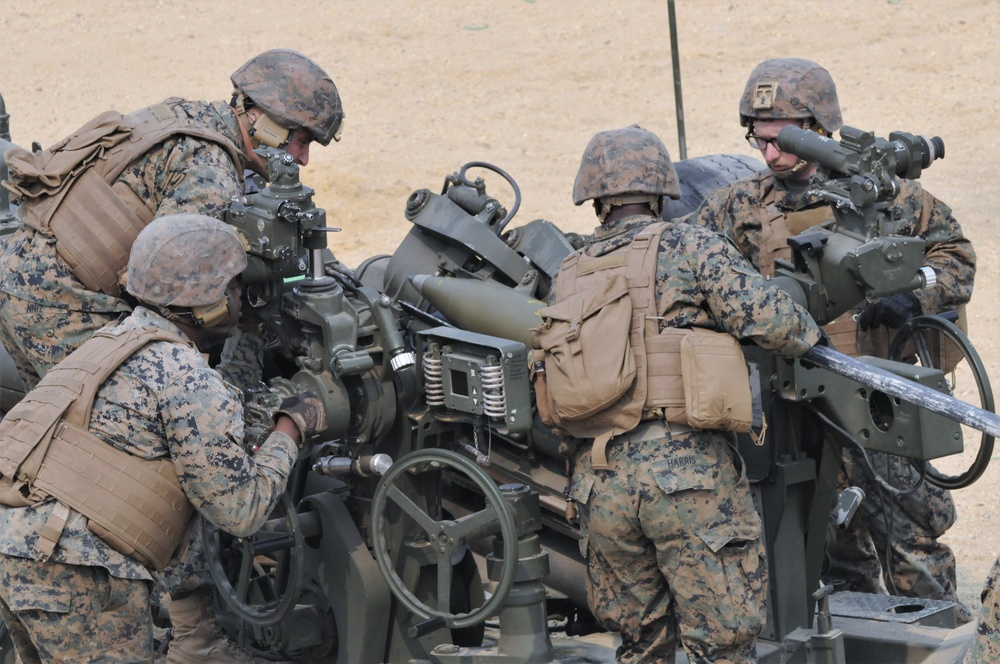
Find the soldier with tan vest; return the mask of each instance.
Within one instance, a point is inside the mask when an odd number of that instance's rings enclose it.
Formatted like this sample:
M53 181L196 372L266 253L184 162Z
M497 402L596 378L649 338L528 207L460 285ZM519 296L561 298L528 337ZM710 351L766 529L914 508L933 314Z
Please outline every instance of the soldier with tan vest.
M704 229L657 219L665 197L679 197L679 184L665 146L653 132L635 126L596 133L584 152L572 195L577 206L591 200L600 222L589 245L567 257L555 282L553 304L539 312L543 322L535 333L534 374L539 412L583 443L575 460L570 493L587 534L588 602L597 620L622 636L616 662L670 662L681 647L691 661L755 661L755 639L764 626L767 574L760 520L753 507L741 459L727 431L742 430L750 424L750 382L738 339L747 339L781 355L798 356L820 340L820 328L785 293L770 288L728 241Z
M276 414L273 432L251 458L242 447L244 427L241 395L207 364L199 349L235 330L240 310L239 275L247 263L242 240L228 224L202 215L183 214L160 217L138 233L128 265L126 288L139 304L122 323L103 328L49 372L0 423L0 610L22 662L55 661L122 662L153 661L153 640L149 601L154 572L173 564L195 513L235 536L247 536L262 526L283 493L287 478L305 443L327 427L323 403L309 391L285 400ZM168 662L254 661L216 636L214 623L200 619L205 607L200 600L175 599L171 610L174 632Z
M709 194L701 206L687 218L690 223L710 228L730 238L765 277L773 275L775 258L790 259L788 239L818 224L834 221L830 205L807 194L808 182L819 166L779 149L775 140L783 126L792 125L830 136L843 125L835 83L826 69L806 59L781 58L764 61L752 71L740 101L740 119L751 147L759 149L768 168ZM848 530L838 529L838 539L828 550L830 565L823 578L846 582L846 589L864 592L880 592L880 580L892 594L957 601L959 622L970 620L968 609L956 599L955 558L950 548L938 539L956 521L955 507L949 492L923 481L916 491L899 497L883 491L852 453L845 453L841 477L842 489L851 483L864 489L867 497ZM926 241L924 266L935 272L936 284L884 297L871 303L857 301L856 308L824 327L835 347L848 355L885 355L893 331L914 315L938 313L963 307L971 298L976 266L975 252L948 207L922 188L915 180L901 180L901 192L894 202L900 209L899 235L918 236ZM914 486L917 473L908 462L894 455L876 454L875 468L900 486Z
M172 98L126 115L112 110L101 114L63 140L35 154L18 148L4 154L11 178L3 183L19 206L20 228L6 238L0 261L0 337L28 391L52 367L90 338L95 331L126 316L132 307L121 293L119 279L126 265L133 239L152 219L178 213L197 213L219 218L233 199L244 193L244 172L266 177L265 164L253 150L265 145L285 150L301 165L307 164L312 141L325 145L340 139L345 116L338 90L329 75L307 56L289 49L272 49L253 57L232 73L232 100L208 102ZM226 342L226 366L218 369L243 388L259 381L261 338L250 331L237 330ZM196 566L170 569L164 578L168 593L173 595L210 582L209 573Z
M4 154L11 178L2 183L10 192L23 225L8 238L0 262L0 337L29 390L48 369L70 353L98 329L128 313L130 306L120 295L119 278L127 262L130 246L139 231L155 217L187 212L219 217L234 198L243 194L245 168L267 177L264 162L253 150L262 145L284 149L302 166L308 162L311 141L326 145L340 138L345 115L335 83L316 63L295 50L275 49L256 55L232 74L232 101L202 102L171 98L127 115L112 111L101 114L63 140L35 154L17 147Z

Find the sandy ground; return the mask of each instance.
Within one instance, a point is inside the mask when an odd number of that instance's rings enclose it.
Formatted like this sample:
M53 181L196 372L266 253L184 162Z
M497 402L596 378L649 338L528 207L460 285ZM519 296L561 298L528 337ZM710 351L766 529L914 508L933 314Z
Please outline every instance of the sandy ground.
M402 213L409 192L421 188L439 189L445 176L471 160L494 163L514 176L524 197L519 222L545 217L566 230L587 231L593 226L591 211L571 205L570 190L582 150L594 132L637 122L661 135L675 157L680 157L666 0L468 0L464 2L396 0L253 3L230 0L6 0L0 4L0 85L15 143L49 145L108 107L127 112L172 95L204 100L229 99L229 74L252 55L267 48L291 46L311 56L330 72L340 88L348 119L342 143L316 149L302 179L317 190L316 202L343 231L330 242L339 259L352 266L371 255L391 252L409 227ZM1000 4L992 0L847 0L837 3L802 0L678 0L677 15L687 156L752 152L743 140L736 106L749 70L763 58L782 56L808 57L826 66L837 80L846 124L886 136L896 130L943 137L948 156L923 173L924 186L951 205L980 256L976 293L970 306L970 334L991 374L1000 377L1000 351L994 331L1000 312L994 299L999 279L998 241L989 225L1000 202L994 174L1000 139ZM1000 548L1000 504L995 495L1000 465L995 463L977 484L955 494L961 516L946 538L958 553L961 596L975 608L983 579ZM497 177L487 178L491 194L511 200Z

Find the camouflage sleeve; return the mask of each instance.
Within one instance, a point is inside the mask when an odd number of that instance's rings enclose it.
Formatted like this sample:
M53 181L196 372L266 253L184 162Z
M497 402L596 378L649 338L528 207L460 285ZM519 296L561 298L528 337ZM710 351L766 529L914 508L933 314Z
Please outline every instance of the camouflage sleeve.
M685 219L687 223L707 228L731 240L743 255L754 266L759 266L759 248L761 241L761 230L759 216L747 202L748 194L739 187L742 181L738 181L728 186L718 188L708 193L700 206Z
M820 337L819 327L806 311L794 303L788 294L767 284L761 276L739 253L729 242L715 234L706 232L689 232L684 234L683 247L684 262L715 324L740 339L750 339L762 347L783 356L798 356L816 344Z
M151 204L156 217L179 213L199 213L219 218L234 197L241 195L239 174L225 149L212 142L188 136L183 136L166 141L129 167L122 176L141 198Z
M263 368L262 355L265 342L259 331L237 328L236 332L226 340L219 364L215 368L224 378L228 382L238 387L245 392L261 384L263 380Z
M902 181L902 190L897 202L902 208L904 222L899 230L900 234L920 237L926 241L925 264L933 268L937 278L936 286L914 290L924 313L938 313L967 303L972 295L976 266L976 255L971 243L963 234L959 224L952 215L951 209L922 188L916 181Z
M688 215L680 219L678 223L686 223L701 226L725 236L729 230L725 213L728 198L726 188L724 187L709 192L698 207Z
M226 384L218 373L208 368L199 368L184 373L168 385L160 396L160 410L174 467L185 493L198 511L219 528L236 536L245 536L254 532L263 524L284 491L288 475L297 457L297 446L289 436L273 432L252 458L243 449L243 426L242 403L234 388Z

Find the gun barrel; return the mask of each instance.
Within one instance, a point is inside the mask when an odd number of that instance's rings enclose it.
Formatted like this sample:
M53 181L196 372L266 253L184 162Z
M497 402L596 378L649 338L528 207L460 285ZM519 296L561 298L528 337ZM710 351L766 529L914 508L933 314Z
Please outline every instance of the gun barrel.
M815 365L879 390L887 394L915 404L939 415L994 436L1000 436L1000 416L967 403L949 395L905 379L884 370L865 363L827 347L817 346L804 353L802 358Z

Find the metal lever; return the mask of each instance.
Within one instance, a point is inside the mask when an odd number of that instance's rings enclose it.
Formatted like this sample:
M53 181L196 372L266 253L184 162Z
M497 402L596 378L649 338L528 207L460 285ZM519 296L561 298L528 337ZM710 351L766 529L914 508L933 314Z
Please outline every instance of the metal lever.
M446 626L445 619L439 615L413 624L407 628L407 636L412 639L421 637L438 630Z

